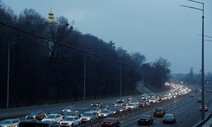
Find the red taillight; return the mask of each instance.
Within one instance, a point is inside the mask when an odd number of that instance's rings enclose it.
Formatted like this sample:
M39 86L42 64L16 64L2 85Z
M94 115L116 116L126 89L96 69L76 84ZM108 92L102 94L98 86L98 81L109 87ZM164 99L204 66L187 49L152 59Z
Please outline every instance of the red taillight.
M114 124L110 122L109 125L110 125Z

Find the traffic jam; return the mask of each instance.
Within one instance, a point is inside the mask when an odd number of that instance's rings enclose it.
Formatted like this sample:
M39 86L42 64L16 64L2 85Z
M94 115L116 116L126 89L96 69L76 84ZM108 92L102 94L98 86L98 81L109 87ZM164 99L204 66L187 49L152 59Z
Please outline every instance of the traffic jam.
M24 127L23 125L27 123L41 123L53 127L72 127L77 126L90 125L98 121L100 127L117 127L121 125L120 119L117 117L123 114L127 114L134 111L145 108L149 106L154 105L171 100L190 93L190 96L192 96L192 90L185 86L177 84L170 84L172 89L165 93L156 94L152 93L139 95L135 97L128 96L126 97L120 97L114 102L110 102L98 101L91 103L89 107L72 106L72 105L64 107L62 110L56 110L51 112L47 112L41 111L31 112L25 116L20 118L14 118L2 120L0 123L0 127ZM135 124L140 125L145 125L154 124L154 117L162 117L162 124L171 123L175 123L177 119L175 115L168 112L161 107L156 107L152 115L142 114L139 115L139 118Z

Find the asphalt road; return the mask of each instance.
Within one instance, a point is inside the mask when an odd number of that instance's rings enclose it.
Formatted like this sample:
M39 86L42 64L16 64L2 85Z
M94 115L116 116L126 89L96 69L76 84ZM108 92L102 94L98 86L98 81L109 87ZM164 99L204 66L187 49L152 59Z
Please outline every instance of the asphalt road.
M188 95L180 99L177 99L163 106L160 106L165 108L167 113L172 113L176 115L177 121L175 124L163 124L162 122L162 118L154 118L154 124L149 126L154 127L191 127L193 126L200 121L201 121L201 111L199 111L199 110L200 103L196 103L196 98L201 95L200 94L199 91L198 93L195 93L195 97L191 97ZM121 121L121 127L140 127L137 124L138 115L132 117ZM208 106L209 109L206 113L205 111L205 116L210 115L208 114L212 113L212 93L206 93L205 96L205 101ZM155 109L153 109L141 113L144 114L148 114L153 115L153 110Z
M162 107L167 110L165 111L168 113L172 113L176 115L177 121L175 124L163 124L162 122L162 118L154 118L154 124L149 126L154 127L191 127L200 121L201 121L201 113L199 110L200 103L196 103L196 99L201 96L201 92L195 92L195 96L191 98L189 94L179 98L174 99L165 103L159 104L160 105L151 106L151 107L131 115L125 116L120 117L120 121L121 123L120 127L143 127L137 125L137 120L141 114L148 114L153 115L153 112L156 107ZM13 110L20 115L22 114L26 115L26 112L38 111L39 109L48 112L55 110L60 110L69 105L84 107L88 107L91 103L96 101L98 100L91 100L93 101L71 103L67 103L62 105L61 104L48 106L48 105L35 108L33 107L24 109L20 109L20 112L17 112L17 108ZM212 111L212 93L206 92L205 95L205 101L208 106L208 112L205 112L205 116L209 115ZM118 98L110 98L102 100L105 103L110 102L114 102ZM14 114L14 113L11 108L10 110L4 110L5 113L10 113ZM99 127L101 126L98 122L98 124L93 125L93 127ZM1 117L3 112L1 112L0 115Z

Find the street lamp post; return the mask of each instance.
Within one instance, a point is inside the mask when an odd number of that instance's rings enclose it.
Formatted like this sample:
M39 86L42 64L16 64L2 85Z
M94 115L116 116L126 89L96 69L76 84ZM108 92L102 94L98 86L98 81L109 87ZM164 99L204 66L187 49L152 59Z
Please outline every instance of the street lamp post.
M190 6L182 5L180 6L185 7L198 10L201 11L202 11L202 54L201 58L202 56L201 63L202 64L201 71L201 86L202 96L201 94L202 102L201 106L202 108L202 121L205 117L204 108L204 101L205 103L204 98L204 3L202 2L197 1L193 0L189 0L189 1L203 5L202 6L202 8L198 8Z
M119 87L120 91L120 98L122 95L122 64L120 64L120 89Z
M7 97L6 102L7 100L6 104L6 108L9 108L9 100L10 96L9 98L10 92L10 46L15 43L11 43L16 41L17 40L19 39L17 38L15 39L9 40L8 43L8 50L7 65Z
M83 88L84 86L83 91L83 99L85 102L85 96L86 92L85 94L86 90L85 92L86 88L86 55L84 58L84 84Z

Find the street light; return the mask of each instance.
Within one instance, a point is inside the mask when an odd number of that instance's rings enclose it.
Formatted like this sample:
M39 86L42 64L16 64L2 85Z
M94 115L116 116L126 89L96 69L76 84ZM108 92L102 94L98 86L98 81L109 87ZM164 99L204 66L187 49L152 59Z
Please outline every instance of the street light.
M201 77L201 85L202 89L201 87L202 95L202 104L201 104L202 106L200 107L204 108L204 3L202 2L197 1L193 0L187 0L198 4L201 4L202 6L202 8L192 7L193 6L180 5L180 6L193 9L197 10L202 11L202 58L201 63L202 61ZM203 109L202 112L202 120L205 118L205 114Z
M9 40L8 43L8 56L7 61L8 59L7 66L7 99L6 108L9 108L9 97L10 93L9 95L10 91L10 46L15 43L17 42L14 42L20 38L16 38L16 39Z
M86 56L84 56L84 83L82 84L84 84L83 88L84 86L83 91L83 99L85 102L85 96L86 92L85 94L86 90L85 92L86 88Z
M119 87L120 91L120 98L122 95L122 64L120 64L120 89Z

